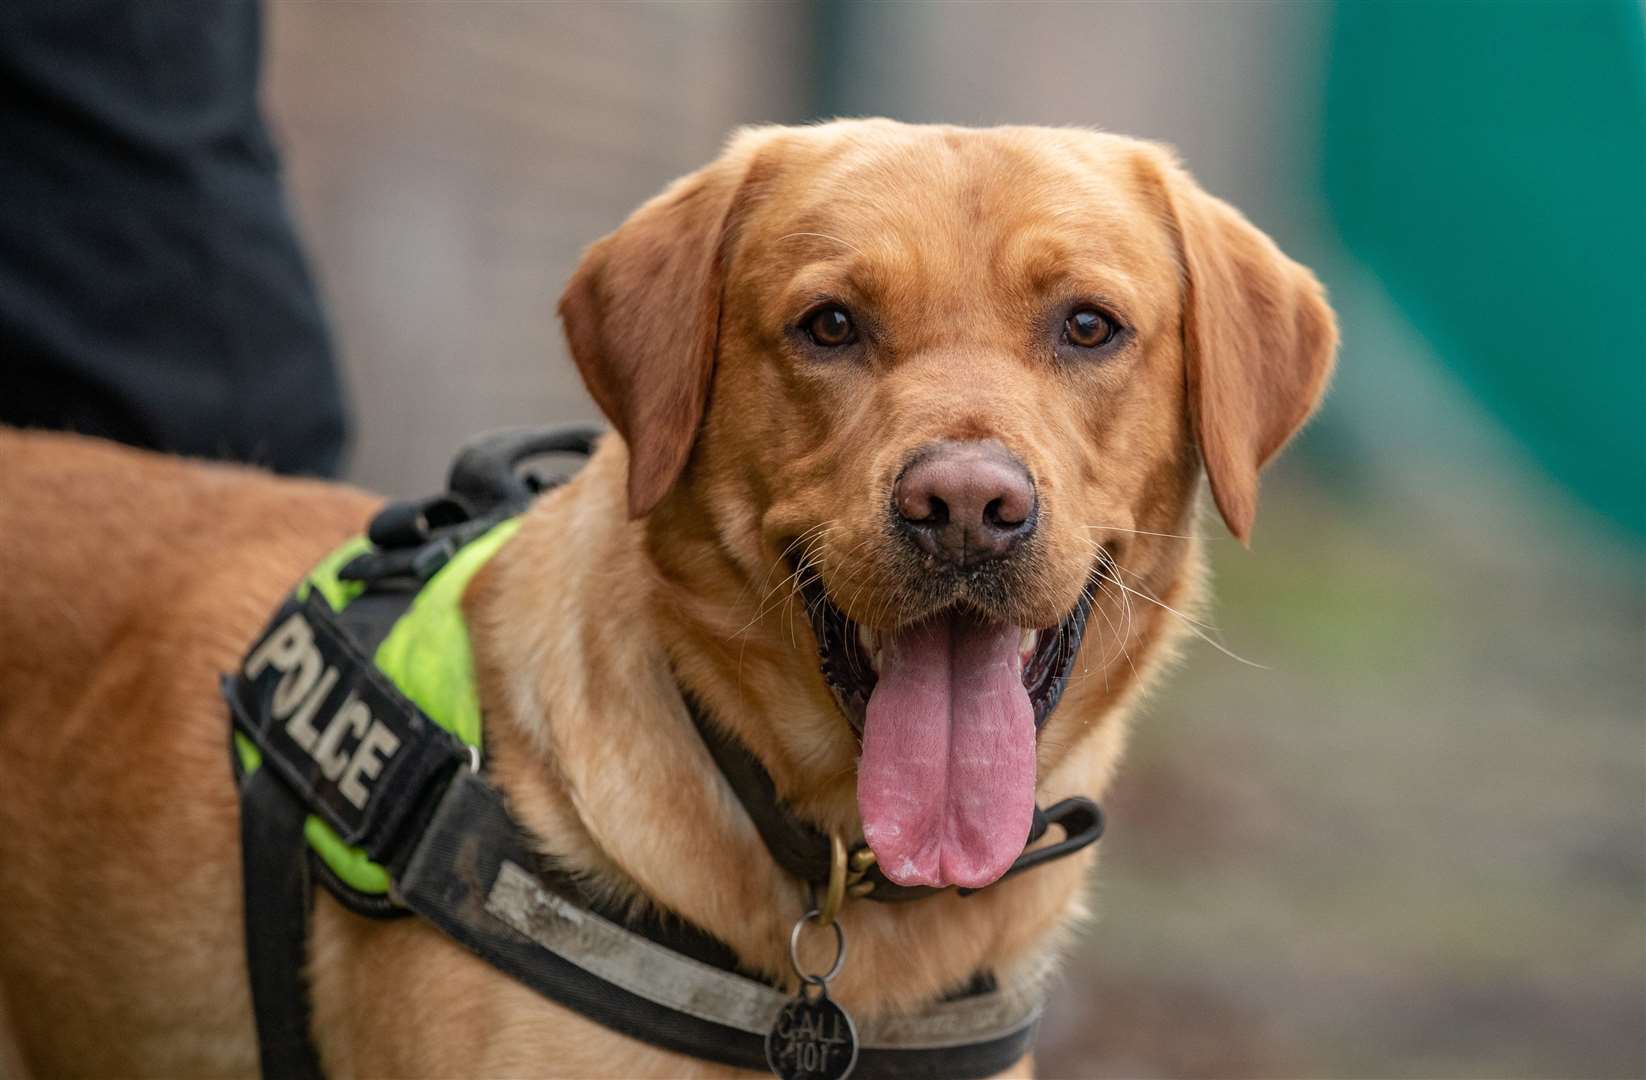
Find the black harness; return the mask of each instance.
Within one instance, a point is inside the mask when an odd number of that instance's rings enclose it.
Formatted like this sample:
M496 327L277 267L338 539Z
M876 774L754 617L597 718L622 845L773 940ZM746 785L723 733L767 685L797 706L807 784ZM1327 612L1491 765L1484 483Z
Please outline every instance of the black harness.
M386 507L370 524L372 547L339 573L365 590L339 613L314 592L285 602L248 654L248 660L299 628L327 673L301 727L274 720L281 680L248 664L222 681L235 730L255 745L261 766L247 769L238 755L247 955L264 1077L318 1078L323 1075L311 1034L306 971L308 921L317 880L356 913L377 917L420 915L493 966L549 998L610 1029L671 1051L750 1070L768 1067L770 1033L795 1006L770 981L742 969L725 943L675 918L635 917L588 894L513 818L478 754L432 721L371 661L373 653L427 580L467 543L523 509L547 484L518 468L525 459L551 453L589 454L596 432L581 430L508 432L471 443L454 463L446 496ZM1018 1061L1032 1048L1040 1007L1038 987L998 987L986 972L927 1016L869 1022L853 1046L856 1076L923 1078L989 1076ZM817 890L828 887L837 853L830 838L786 808L760 761L718 727L689 695L685 698L697 729L779 865ZM1017 873L1090 845L1103 831L1097 805L1076 797L1035 813L1031 845L1055 824L1065 833L1059 841L1024 853L1007 873ZM392 887L387 897L363 894L333 873L304 839L311 814L387 872ZM362 744L389 749L341 771L304 735L349 723ZM879 901L913 900L938 890L897 886L866 864L861 844L853 853L853 895ZM826 998L826 979L802 977ZM786 1075L845 1075L837 1069Z

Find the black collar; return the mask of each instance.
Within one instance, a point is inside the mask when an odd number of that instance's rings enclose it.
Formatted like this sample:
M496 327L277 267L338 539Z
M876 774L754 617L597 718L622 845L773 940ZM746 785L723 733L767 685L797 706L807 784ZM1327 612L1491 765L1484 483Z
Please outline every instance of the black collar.
M756 827L773 859L787 872L823 891L831 875L832 841L821 829L799 817L780 797L769 773L752 753L716 723L692 694L682 691L687 708L709 752ZM1090 798L1075 795L1043 810L1037 805L1024 851L1000 880L1079 851L1101 838L1105 821L1100 807ZM857 895L875 901L911 901L946 891L926 886L903 886L890 881L872 863L862 875ZM1031 850L1053 824L1062 828L1062 840ZM860 840L851 849L850 858L856 864L867 860L868 846ZM958 889L959 895L966 896L978 890Z

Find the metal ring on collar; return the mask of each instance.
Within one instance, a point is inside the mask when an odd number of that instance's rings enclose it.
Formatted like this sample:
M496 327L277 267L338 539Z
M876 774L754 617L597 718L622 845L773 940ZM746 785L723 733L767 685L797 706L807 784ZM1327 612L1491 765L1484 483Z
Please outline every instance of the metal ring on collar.
M824 975L808 974L802 969L798 953L798 943L802 928L810 921L818 917L820 913L815 907L801 917L792 928L789 941L789 955L793 969L803 983L821 986L834 979L841 972L846 956L846 941L844 931L838 921L828 924L828 928L833 930L836 946L836 954L832 965Z

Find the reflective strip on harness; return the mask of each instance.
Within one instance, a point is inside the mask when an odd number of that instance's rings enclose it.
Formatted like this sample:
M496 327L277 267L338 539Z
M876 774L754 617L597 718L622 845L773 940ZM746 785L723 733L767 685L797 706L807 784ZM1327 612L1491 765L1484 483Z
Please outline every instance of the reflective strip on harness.
M566 957L591 974L665 1007L764 1038L793 996L751 979L736 977L662 947L542 887L535 875L505 860L485 901L487 912L545 948ZM869 1017L860 1026L865 1049L938 1049L1009 1038L1035 1023L1043 1006L1035 979L1024 979L990 993L943 1004L922 1013Z

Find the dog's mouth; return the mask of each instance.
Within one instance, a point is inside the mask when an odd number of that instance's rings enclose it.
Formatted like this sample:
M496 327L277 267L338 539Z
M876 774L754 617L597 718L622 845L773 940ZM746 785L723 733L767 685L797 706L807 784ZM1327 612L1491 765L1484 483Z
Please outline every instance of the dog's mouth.
M879 633L852 620L831 601L816 569L805 565L797 571L799 587L818 644L821 672L843 714L859 736L863 734L869 700L878 682L881 664L886 660L885 650L896 634ZM1036 729L1041 728L1058 704L1066 685L1087 626L1100 577L1094 571L1074 608L1056 627L1018 630L1017 652L1020 678L1031 705ZM951 610L922 621L949 620L983 622L965 611Z
M863 743L858 772L858 800L866 838L884 874L898 884L979 887L998 879L1021 852L1031 826L1034 804L1036 735L1056 706L1068 682L1093 605L1098 578L1093 574L1073 609L1054 627L1022 628L957 605L893 630L877 631L851 620L831 600L816 568L803 564L796 573L818 644L823 678Z

